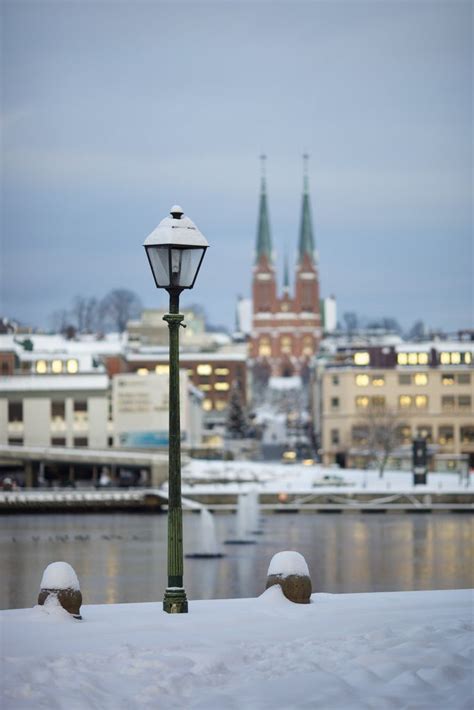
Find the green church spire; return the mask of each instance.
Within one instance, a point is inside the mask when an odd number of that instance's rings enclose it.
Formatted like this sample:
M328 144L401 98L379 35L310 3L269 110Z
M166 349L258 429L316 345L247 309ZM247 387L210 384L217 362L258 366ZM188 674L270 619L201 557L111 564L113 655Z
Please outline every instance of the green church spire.
M262 172L261 177L261 187L259 211L256 248L256 264L264 255L270 263L272 260L272 249L270 227L268 212L266 189L266 184L265 167L266 155L260 156Z
M311 215L311 208L309 194L308 161L309 156L306 154L303 155L304 167L303 190L302 210L300 226L299 241L299 262L301 262L306 254L310 257L311 261L314 261L314 256L315 248L313 234Z

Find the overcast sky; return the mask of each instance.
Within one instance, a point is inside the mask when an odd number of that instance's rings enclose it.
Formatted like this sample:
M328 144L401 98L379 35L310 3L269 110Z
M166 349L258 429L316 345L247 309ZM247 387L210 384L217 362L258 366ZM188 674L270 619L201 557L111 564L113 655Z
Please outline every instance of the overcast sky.
M351 309L371 317L393 315L407 326L420 317L432 326L450 329L472 326L472 3L459 1L285 2L98 2L2 0L2 246L0 314L48 327L52 311L70 306L75 294L101 296L114 287L135 290L147 307L164 306L166 299L154 287L141 243L175 202L196 222L211 244L194 291L183 295L182 303L202 302L213 321L233 326L236 294L250 295L259 188L259 153L267 152L268 195L273 240L280 272L285 245L294 263L301 206L302 151L311 153L310 178L315 236L319 252L322 295L336 294L340 314Z

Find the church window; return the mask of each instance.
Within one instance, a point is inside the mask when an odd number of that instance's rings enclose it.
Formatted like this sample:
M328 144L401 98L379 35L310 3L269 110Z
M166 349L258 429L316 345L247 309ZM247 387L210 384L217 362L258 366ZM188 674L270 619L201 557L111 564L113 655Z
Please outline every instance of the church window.
M292 341L291 337L287 336L283 336L281 339L281 352L285 354L291 354L292 350Z
M271 343L269 337L265 337L260 339L259 344L258 354L262 357L266 357L271 356Z
M314 353L314 351L313 340L311 336L305 336L303 339L303 346L302 351L303 355L310 356Z

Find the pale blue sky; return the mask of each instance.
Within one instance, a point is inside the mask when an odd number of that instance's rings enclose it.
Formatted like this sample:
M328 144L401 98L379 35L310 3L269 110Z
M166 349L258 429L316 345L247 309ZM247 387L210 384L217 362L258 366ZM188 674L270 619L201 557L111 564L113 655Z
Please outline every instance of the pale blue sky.
M2 302L0 313L48 326L51 311L68 307L76 294L101 296L115 286L135 290L147 307L164 305L165 296L155 290L141 244L174 202L180 204L212 243L194 291L183 296L183 302L202 302L213 320L232 326L236 294L249 295L257 216L260 152L268 153L268 191L273 240L280 265L286 243L293 263L297 241L302 184L301 152L309 151L313 215L323 295L336 294L340 313L350 309L369 316L393 315L406 325L421 317L430 325L452 329L472 325L472 4L468 2L384 2L138 2L2 1Z

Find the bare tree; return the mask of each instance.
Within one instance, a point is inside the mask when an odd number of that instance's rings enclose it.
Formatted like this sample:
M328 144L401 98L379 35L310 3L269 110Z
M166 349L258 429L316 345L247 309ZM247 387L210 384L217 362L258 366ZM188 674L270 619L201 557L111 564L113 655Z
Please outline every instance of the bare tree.
M359 427L364 431L364 436L371 461L377 464L380 479L382 478L389 458L391 454L401 443L401 421L396 411L387 408L372 406L367 411Z
M129 320L137 317L141 314L142 306L141 301L134 292L124 289L115 289L108 293L101 302L99 310L105 321L118 330L120 334L123 333Z

